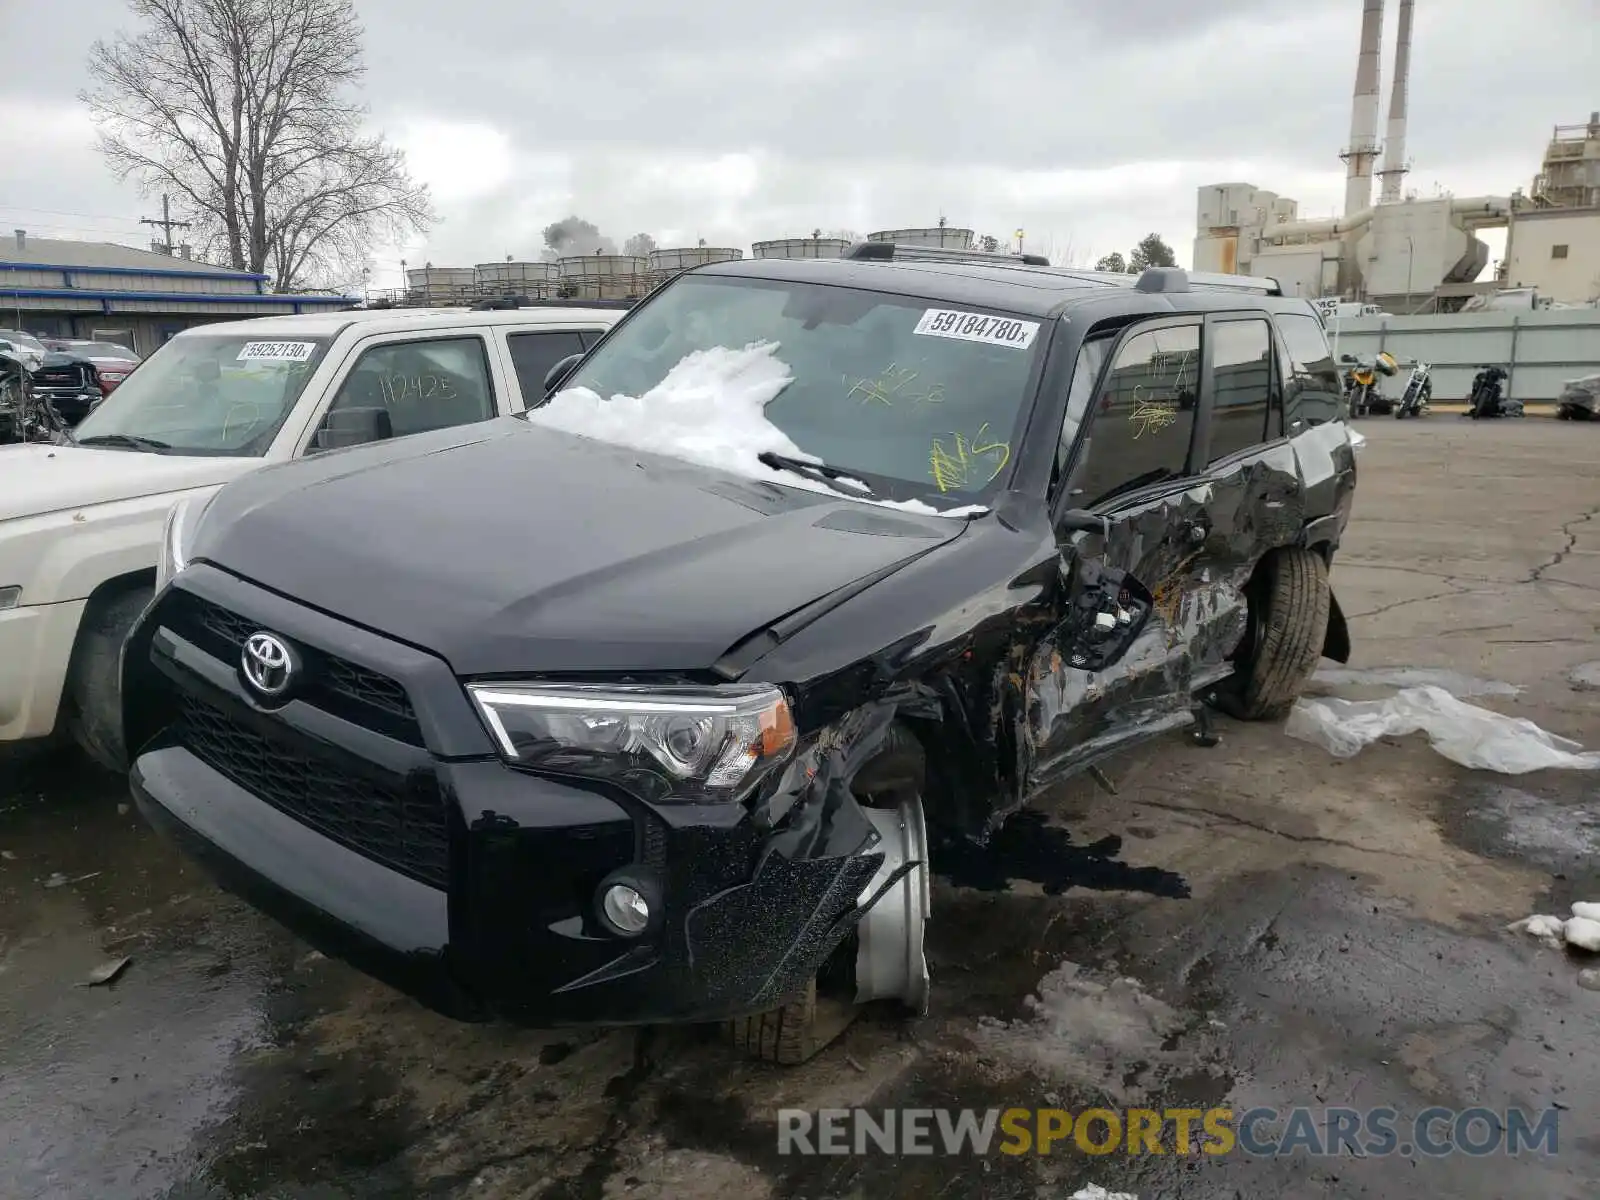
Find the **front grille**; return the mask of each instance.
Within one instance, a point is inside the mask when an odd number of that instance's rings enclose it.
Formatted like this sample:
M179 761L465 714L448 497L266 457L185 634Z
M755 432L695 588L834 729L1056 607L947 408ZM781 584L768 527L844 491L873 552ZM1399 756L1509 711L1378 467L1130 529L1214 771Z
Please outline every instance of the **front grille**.
M80 368L54 368L40 370L32 375L32 384L35 389L61 389L80 390L88 385L88 373Z
M424 743L415 712L403 685L385 675L336 656L312 650L306 655L310 680L301 695L308 703L419 747ZM263 628L262 624L193 595L185 595L180 613L172 621L180 633L191 635L207 650L230 663L237 662L246 638Z
M352 850L432 887L445 888L448 882L448 829L444 802L434 783L383 783L347 769L329 757L291 737L265 735L191 695L179 696L178 740L202 761L265 803Z

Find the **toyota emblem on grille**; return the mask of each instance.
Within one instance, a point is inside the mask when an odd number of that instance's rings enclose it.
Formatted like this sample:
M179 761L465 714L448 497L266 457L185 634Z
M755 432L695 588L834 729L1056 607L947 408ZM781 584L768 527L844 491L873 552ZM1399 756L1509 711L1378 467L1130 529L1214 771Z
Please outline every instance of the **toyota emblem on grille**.
M277 697L285 694L294 678L298 667L295 654L284 641L271 633L258 632L251 635L244 643L241 663L244 676L250 685L264 696Z

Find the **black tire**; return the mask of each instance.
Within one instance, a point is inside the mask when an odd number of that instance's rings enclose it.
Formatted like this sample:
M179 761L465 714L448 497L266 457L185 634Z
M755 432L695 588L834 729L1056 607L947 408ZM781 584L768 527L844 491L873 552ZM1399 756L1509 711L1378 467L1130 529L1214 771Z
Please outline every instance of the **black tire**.
M819 1021L819 1004L815 979L811 979L801 996L783 1006L761 1013L725 1022L723 1031L734 1047L759 1060L780 1065L796 1065L806 1062L826 1046L839 1031L823 1036L827 1022Z
M1274 720L1286 715L1313 672L1324 645L1330 609L1330 592L1326 561L1318 554L1305 548L1284 548L1273 553L1263 562L1251 584L1249 630L1233 675L1217 693L1217 705L1234 717L1247 720Z
M68 730L75 742L100 766L121 774L128 769L127 753L123 733L120 668L121 649L127 635L153 594L151 585L137 585L91 601L78 633L69 670L66 691Z

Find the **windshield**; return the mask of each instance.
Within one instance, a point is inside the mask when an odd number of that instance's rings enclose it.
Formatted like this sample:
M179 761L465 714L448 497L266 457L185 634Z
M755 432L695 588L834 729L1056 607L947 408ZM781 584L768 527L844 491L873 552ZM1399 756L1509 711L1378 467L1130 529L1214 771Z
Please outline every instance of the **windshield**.
M720 347L733 352L756 343L776 343L775 357L793 378L765 404L764 416L801 450L869 485L875 494L895 499L972 500L998 488L1027 414L1027 384L1031 366L1042 345L1041 322L1003 313L843 287L710 276L688 276L668 286L613 332L564 387L588 389L602 397L644 397L690 354ZM674 455L674 445L661 445L659 452Z
M104 342L72 342L67 345L67 350L85 357L117 358L136 362L136 356L131 350L116 344Z
M77 443L112 445L135 438L150 448L185 454L254 457L264 455L326 349L326 339L302 337L281 340L238 336L182 335L165 344L119 385L73 432Z

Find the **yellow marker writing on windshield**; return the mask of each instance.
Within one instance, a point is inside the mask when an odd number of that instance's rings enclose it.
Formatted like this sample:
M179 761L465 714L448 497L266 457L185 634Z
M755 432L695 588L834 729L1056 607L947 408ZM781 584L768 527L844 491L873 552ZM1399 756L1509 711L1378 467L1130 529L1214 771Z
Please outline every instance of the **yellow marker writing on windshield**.
M986 422L970 439L958 433L951 433L952 444L947 446L943 438L934 439L930 452L930 471L936 484L942 492L969 487L976 476L979 483L986 483L995 478L1009 461L1010 443L993 440L988 433L989 426Z

